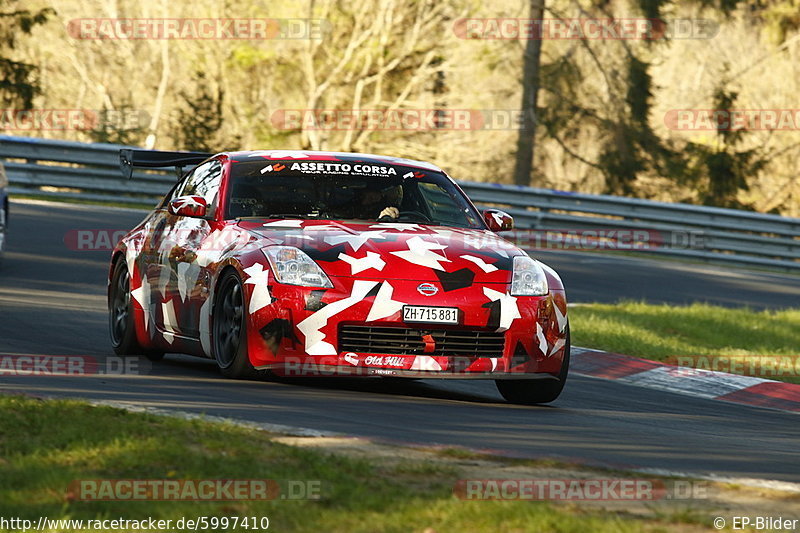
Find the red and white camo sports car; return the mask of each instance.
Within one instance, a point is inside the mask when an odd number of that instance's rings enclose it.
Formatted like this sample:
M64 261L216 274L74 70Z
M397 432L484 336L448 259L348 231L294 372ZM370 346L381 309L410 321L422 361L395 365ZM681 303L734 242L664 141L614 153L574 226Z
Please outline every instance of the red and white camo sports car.
M237 378L269 373L284 376L326 375L493 379L507 401L526 404L550 402L559 396L568 375L570 345L565 292L558 274L495 233L513 227L511 216L495 209L479 212L454 181L435 165L406 159L351 153L274 150L210 154L121 150L122 171L130 178L133 167L195 166L172 189L157 208L119 242L112 255L108 293L111 341L117 354L144 354L156 360L168 351L213 358L224 375Z

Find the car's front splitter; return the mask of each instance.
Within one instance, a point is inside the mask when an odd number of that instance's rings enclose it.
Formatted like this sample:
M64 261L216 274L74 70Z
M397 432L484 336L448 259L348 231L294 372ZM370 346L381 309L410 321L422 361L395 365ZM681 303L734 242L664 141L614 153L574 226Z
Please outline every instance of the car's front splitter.
M333 356L323 356L285 357L280 361L258 366L257 368L270 371L277 375L291 377L380 376L434 379L557 379L553 372L546 372L536 368L533 362L509 368L505 359L499 358L454 356L356 354L351 351Z
M414 379L455 379L462 380L466 379L485 380L554 380L558 381L559 377L546 373L492 372L474 372L462 373L408 370L368 367L356 368L328 365L309 365L299 369L290 365L274 364L259 368L259 370L267 370L280 377L321 377L325 378L336 377L392 377Z

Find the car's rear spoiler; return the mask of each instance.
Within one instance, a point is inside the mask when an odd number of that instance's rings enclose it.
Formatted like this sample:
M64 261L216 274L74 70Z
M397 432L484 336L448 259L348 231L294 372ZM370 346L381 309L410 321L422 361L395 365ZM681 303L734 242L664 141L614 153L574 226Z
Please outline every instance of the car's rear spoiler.
M120 168L123 175L126 179L132 178L133 167L154 168L158 168L175 167L177 173L180 178L183 167L197 165L213 155L214 154L199 152L179 152L148 150L120 149Z

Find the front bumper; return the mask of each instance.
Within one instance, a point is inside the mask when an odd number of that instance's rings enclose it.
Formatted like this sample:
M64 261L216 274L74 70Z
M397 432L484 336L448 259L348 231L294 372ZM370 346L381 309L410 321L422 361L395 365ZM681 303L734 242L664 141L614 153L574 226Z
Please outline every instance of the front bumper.
M323 290L274 284L270 288L273 299L271 304L251 314L248 324L248 346L251 363L257 368L270 370L277 375L297 377L320 376L347 376L480 379L557 379L565 355L566 337L566 301L563 291L554 290L542 297L508 297L505 285L490 284L446 292L442 291L432 298L418 293L419 280L391 280L391 291L384 288L385 281L360 281L347 278L335 278L333 289ZM505 340L495 353L487 353L485 349L476 355L463 348L457 353L446 353L429 346L421 338L418 345L405 344L398 350L387 350L383 353L349 351L342 348L339 336L342 327L348 325L411 329L422 334L435 330L497 332ZM456 326L441 326L433 324L405 323L402 319L402 304L453 307L460 309L460 324ZM504 293L503 301L496 295Z

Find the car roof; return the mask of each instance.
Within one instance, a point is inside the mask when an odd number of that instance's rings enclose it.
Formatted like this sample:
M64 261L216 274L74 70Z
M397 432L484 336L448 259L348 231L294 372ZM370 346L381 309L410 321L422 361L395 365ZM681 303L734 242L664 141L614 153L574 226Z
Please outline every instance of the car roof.
M256 150L252 151L225 152L230 159L236 162L242 162L252 158L260 157L269 160L280 160L295 159L299 161L307 160L311 161L328 160L355 162L392 164L419 168L445 173L442 169L435 165L427 162L390 156L371 154L347 152L301 150Z

